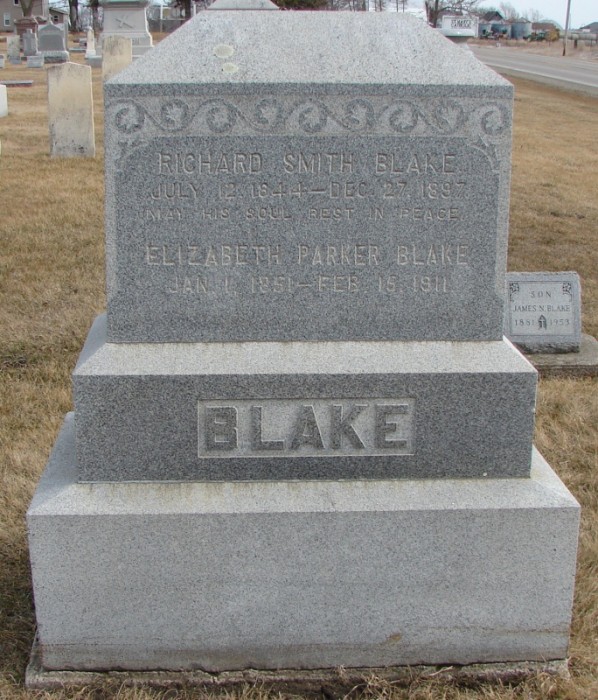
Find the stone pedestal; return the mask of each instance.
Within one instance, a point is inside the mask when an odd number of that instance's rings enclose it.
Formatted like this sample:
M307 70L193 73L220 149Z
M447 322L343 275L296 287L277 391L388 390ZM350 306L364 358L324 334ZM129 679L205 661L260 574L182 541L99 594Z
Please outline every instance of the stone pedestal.
M539 454L534 453L530 478L517 479L328 481L195 483L77 483L73 422L69 416L28 514L31 556L37 581L36 606L42 662L45 669L190 669L219 670L437 664L560 659L567 655L579 511L576 503Z

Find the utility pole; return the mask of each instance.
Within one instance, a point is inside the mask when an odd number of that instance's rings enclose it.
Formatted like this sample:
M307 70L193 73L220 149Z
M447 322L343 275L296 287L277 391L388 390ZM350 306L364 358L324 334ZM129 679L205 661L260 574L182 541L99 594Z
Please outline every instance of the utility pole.
M564 40L563 51L562 55L565 56L566 54L567 43L569 31L570 17L570 10L571 0L567 0L566 20L565 29Z

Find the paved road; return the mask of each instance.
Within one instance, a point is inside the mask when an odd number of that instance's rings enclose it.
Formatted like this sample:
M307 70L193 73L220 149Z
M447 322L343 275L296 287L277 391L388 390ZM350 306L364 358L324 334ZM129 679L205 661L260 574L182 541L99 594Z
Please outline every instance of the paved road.
M517 49L472 46L473 53L482 61L502 74L529 79L566 89L587 93L598 96L598 61L584 60L526 53Z

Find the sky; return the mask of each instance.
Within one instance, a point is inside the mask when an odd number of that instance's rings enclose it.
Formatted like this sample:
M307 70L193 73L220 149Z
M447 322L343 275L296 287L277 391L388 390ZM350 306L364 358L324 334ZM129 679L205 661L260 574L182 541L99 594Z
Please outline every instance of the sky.
M504 0L517 9L520 14L525 15L527 10L536 9L541 13L543 19L551 19L558 22L564 29L567 4L567 0ZM598 0L571 0L571 17L570 28L578 28L598 20ZM480 0L479 5L483 7L499 7L501 0ZM410 0L409 5L413 7L424 4L418 0Z

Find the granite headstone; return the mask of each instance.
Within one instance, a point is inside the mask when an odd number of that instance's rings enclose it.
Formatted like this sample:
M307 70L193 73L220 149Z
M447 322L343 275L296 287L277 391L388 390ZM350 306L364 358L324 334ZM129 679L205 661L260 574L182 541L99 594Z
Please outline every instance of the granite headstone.
M529 353L546 353L579 352L581 340L581 293L579 275L574 272L542 272L524 273L515 272L507 274L507 284L505 326L505 335L518 346Z
M335 19L327 15L286 30L290 18L276 12L268 22L248 11L236 25L237 45L225 44L231 14L208 14L177 32L177 41L156 47L151 61L136 62L105 84L106 138L108 329L99 321L75 373L79 471L81 480L150 480L524 476L529 475L536 374L503 346L477 346L477 353L458 357L444 341L500 341L502 337L512 86L469 56L456 61L453 46L426 33L417 41L455 68L462 94L458 103L426 68L405 60L414 24L396 24L397 37L385 34L389 56L405 45L389 68L377 70L378 89L368 82L372 65L350 62L351 47L344 40L331 44L318 74L308 46L334 35ZM275 70L262 60L269 32L286 32L287 50L304 54L308 62L286 62ZM201 345L202 373L196 373L192 342L247 342L243 353L222 372L224 358ZM306 347L289 362L282 341L327 341ZM378 341L365 358L341 341ZM274 342L268 356L274 379L264 378L262 341ZM176 376L164 377L163 351L176 360ZM425 348L390 344L398 339L436 343ZM193 389L179 396L164 388L174 381ZM182 64L182 56L193 53L198 63ZM113 343L138 343L128 352ZM123 394L123 373L131 391ZM130 401L141 390L145 401ZM386 357L393 346L392 370ZM243 66L243 77L230 67Z
M217 12L204 12L105 83L106 240L108 315L95 321L74 373L75 415L68 418L28 514L41 663L47 669L271 669L515 661L566 658L574 576L579 507L532 445L537 374L503 334L513 86L416 19L383 13Z
M108 208L107 237L112 254L108 259L108 339L114 342L292 340L500 340L502 334L510 165L511 86L470 56L457 63L459 95L450 84L439 84L426 62L414 63L386 37L379 40L389 58L376 67L376 86L371 83L374 58L356 61L353 47L334 31L332 16L318 14L319 26L288 36L284 55L303 55L302 61L265 60L264 47L269 45L262 15L244 11L234 43L229 40L229 16L210 12L177 32L177 43L156 48L154 60L135 65L105 86L113 128L108 131L107 177L113 196ZM435 47L441 61L455 61L450 44L441 40ZM397 38L408 48L413 40L411 25L397 28ZM282 33L290 16L273 12L271 24ZM428 36L416 45L424 55L432 39ZM208 21L213 41L203 39Z

